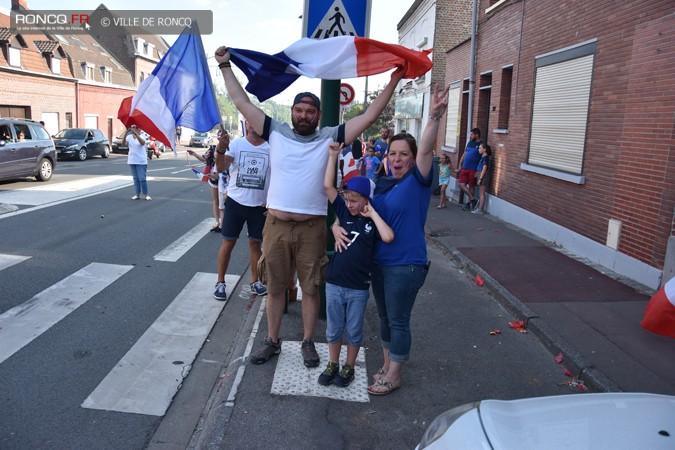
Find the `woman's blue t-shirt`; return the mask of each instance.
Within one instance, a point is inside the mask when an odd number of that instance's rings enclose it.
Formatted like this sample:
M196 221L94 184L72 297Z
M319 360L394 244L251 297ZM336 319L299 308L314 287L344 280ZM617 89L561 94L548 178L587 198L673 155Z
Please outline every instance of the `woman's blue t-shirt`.
M375 244L375 263L384 266L403 265L408 264L423 265L427 263L426 240L424 229L431 195L432 175L432 167L425 179L416 165L411 169L412 173L403 179L386 192L382 194L376 194L372 202L375 209L386 223L391 227L395 234L394 241L388 244L378 239ZM389 177L379 178L378 183L385 182Z

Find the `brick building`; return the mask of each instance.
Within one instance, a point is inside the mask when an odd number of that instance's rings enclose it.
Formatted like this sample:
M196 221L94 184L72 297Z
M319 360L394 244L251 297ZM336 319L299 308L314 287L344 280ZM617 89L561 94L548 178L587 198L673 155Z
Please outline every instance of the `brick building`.
M24 117L44 121L48 131L53 134L64 128L83 127L100 129L111 139L124 131L124 125L116 118L121 100L134 94L138 85L148 76L168 49L168 45L161 37L133 35L123 28L124 35L94 36L88 33L59 34L48 32L37 34L18 33L10 27L10 11L0 7L0 82L3 87L3 97L0 101L0 116ZM27 0L12 0L11 6L14 13L30 12ZM110 12L102 4L96 12Z
M480 128L486 141L493 147L493 180L489 190L488 212L538 235L611 270L653 288L672 276L675 258L675 155L673 136L675 112L675 3L669 0L631 1L567 1L564 6L552 0L479 0L474 85L469 81L470 38L447 50L444 81L452 86L450 97L457 100L448 112L446 125L437 138L456 164L461 156L466 138L469 91L473 89L473 112L470 125ZM460 11L466 10L463 2L451 2ZM446 32L437 28L436 35Z
M398 24L399 44L417 50L433 48L431 55L434 65L430 72L413 80L403 80L395 96L396 105L395 122L395 131L405 130L419 139L428 119L428 108L432 87L437 84L442 88L445 78L446 51L470 37L471 0L415 0Z
M0 101L0 117L18 117L45 121L48 131L54 135L60 128L59 118L65 120L66 115L75 113L74 82L65 53L59 42L42 33L28 34L20 34L10 28L10 10L0 7L0 86L2 86L2 97Z

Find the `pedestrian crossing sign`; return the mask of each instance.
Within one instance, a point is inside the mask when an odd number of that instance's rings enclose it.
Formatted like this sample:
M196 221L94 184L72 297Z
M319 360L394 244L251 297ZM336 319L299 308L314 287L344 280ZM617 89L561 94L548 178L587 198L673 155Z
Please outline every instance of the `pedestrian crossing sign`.
M368 37L369 31L371 4L372 0L305 0L303 19L303 36L315 39L324 39L339 36L353 36Z

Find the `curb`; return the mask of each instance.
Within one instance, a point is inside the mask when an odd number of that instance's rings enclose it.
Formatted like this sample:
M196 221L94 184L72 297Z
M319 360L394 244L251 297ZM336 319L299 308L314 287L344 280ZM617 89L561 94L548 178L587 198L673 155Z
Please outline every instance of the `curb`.
M565 355L565 365L570 370L591 389L600 392L623 392L620 388L563 338L543 320L480 267L454 247L449 247L440 241L432 237L426 229L427 241L433 245L473 275L480 275L484 280L484 285L496 299L501 304L518 319L527 321L527 328L535 334L549 351L554 355L561 352Z

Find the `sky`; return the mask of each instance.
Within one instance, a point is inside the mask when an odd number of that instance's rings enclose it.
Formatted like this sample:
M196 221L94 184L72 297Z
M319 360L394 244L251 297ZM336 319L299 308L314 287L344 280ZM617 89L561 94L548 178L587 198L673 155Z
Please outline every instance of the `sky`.
M70 0L66 2L56 2L52 0L27 0L28 9L37 10L50 10L59 9L93 11L103 2L109 10L171 10L192 9L204 9L213 11L214 19L212 35L203 35L203 41L209 65L212 69L212 77L217 87L223 86L222 77L212 56L218 46L225 45L231 47L249 49L271 54L279 52L302 37L302 16L304 8L304 0L193 0L189 2L176 0L150 1L140 2L136 0ZM389 43L398 43L397 25L415 0L372 0L370 28L370 38ZM284 92L272 98L277 103L290 104L295 94L304 91L311 91L320 96L320 81L302 77ZM357 101L364 101L365 78L342 80L355 88ZM389 81L389 74L368 77L368 90L372 91L384 86ZM9 9L12 0L0 0L2 6ZM166 40L171 43L175 40L176 36L165 36ZM242 77L241 72L236 72Z

